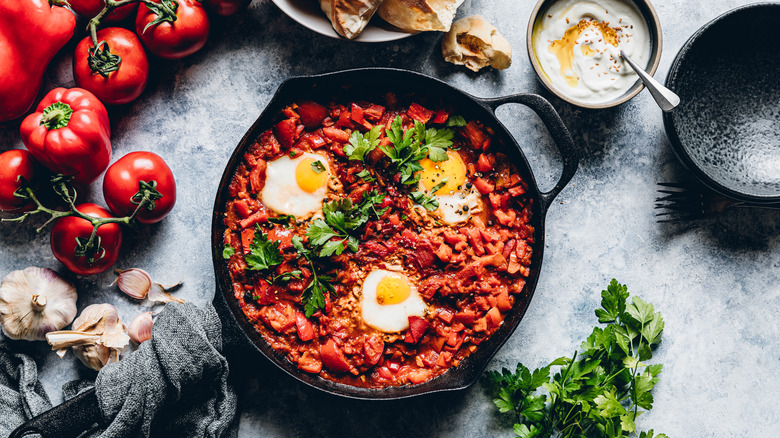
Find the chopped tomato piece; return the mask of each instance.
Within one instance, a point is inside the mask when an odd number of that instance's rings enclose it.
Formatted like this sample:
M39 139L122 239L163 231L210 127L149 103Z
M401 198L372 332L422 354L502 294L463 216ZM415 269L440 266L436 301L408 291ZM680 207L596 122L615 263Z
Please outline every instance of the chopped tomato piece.
M444 351L439 355L439 358L436 364L444 368L448 368L450 363L451 363L453 356L452 352Z
M260 315L264 322L276 331L280 333L285 333L295 325L295 310L289 304L277 303L276 305L263 307L260 311Z
M234 202L234 205L238 214L243 218L249 217L252 213L251 208L247 199L241 199Z
M290 118L282 121L275 125L273 129L273 134L282 146L289 148L293 146L298 136L297 123L295 119Z
M382 106L373 104L363 110L363 114L364 118L376 122L381 120L385 112L385 108Z
M472 325L477 318L477 315L473 311L468 310L454 314L454 319L463 323L463 324Z
M520 185L514 187L508 188L508 192L512 197L516 197L526 193L526 192L525 188Z
M435 252L435 253L440 260L445 263L449 261L451 256L452 256L452 248L448 245L446 243L442 243L439 247Z
M496 160L495 156L492 154L486 154L484 153L479 155L478 162L477 160L476 170L480 172L488 172L494 169Z
M300 312L296 312L295 316L296 320L295 321L298 337L303 341L309 341L315 338L315 334L313 324L306 318L304 314Z
M428 380L432 376L432 371L427 369L421 369L413 369L408 372L407 375L409 382L413 384L417 384L422 383Z
M516 212L511 209L505 212L497 209L493 211L493 212L500 224L507 226L511 226L514 221L515 221L516 217Z
M249 217L240 221L239 223L240 227L245 229L254 225L261 222L267 222L269 215L268 210L260 210Z
M466 236L457 233L453 231L448 228L445 228L443 235L446 242L451 245L455 245L459 242L466 242Z
M384 351L384 342L380 336L376 334L373 334L364 340L364 349L365 361L367 365L373 366L377 364L381 358Z
M266 163L262 160L258 160L258 165L251 170L249 180L250 180L251 188L252 193L259 193L263 188L265 184L265 179Z
M268 233L267 237L269 241L279 241L279 249L282 250L292 247L292 237L295 235L294 230L282 229L277 227L270 230Z
M429 322L422 318L417 316L408 316L409 324L409 329L406 335L405 342L415 344L419 342L422 338L430 326Z
M411 118L420 122L424 124L428 122L434 114L434 112L423 107L416 103L412 103L407 111L407 115Z
M481 194L483 195L491 193L494 189L494 185L488 181L480 177L474 180L474 185Z
M308 128L316 128L320 126L325 118L328 116L328 110L326 107L315 102L305 101L298 104L298 112L300 116L300 120L303 125Z
M497 297L497 302L496 306L500 311L505 312L511 310L512 306L512 302L507 290L503 290Z
M340 129L332 127L324 127L323 132L324 136L334 141L337 141L343 143L347 142L349 138L349 134L346 132Z
M438 319L439 318L446 323L450 324L452 320L454 316L454 315L451 311L444 309L440 309L437 314Z
M329 339L325 344L320 347L320 353L324 366L334 373L344 373L350 371L352 367L347 360L342 351L338 346L333 339Z
M343 111L339 116L337 123L337 126L341 128L350 128L354 125L352 125L351 115L349 111Z
M251 250L250 247L255 235L255 228L248 228L241 231L241 240L244 254L248 254Z
M276 298L274 293L272 289L265 280L261 278L255 284L254 293L253 297L259 305L270 305L276 303Z
M494 307L487 312L488 321L491 327L497 327L501 322L505 318L501 314L498 308Z
M443 110L439 110L434 117L432 121L432 123L439 124L443 124L448 120L449 116L447 112Z
M462 131L474 149L482 150L484 144L488 137L483 130L479 126L476 122L470 121L466 126L462 128Z
M317 374L321 371L322 367L322 362L317 354L316 350L306 350L301 357L298 363L298 369L308 373Z

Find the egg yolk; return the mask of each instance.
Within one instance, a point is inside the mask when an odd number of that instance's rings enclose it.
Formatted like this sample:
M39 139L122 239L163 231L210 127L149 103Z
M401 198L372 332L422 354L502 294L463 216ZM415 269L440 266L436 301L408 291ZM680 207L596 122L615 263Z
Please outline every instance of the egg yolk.
M444 161L436 162L426 158L419 162L423 169L420 173L420 182L428 193L438 184L445 178L449 178L444 186L437 190L434 194L443 195L451 194L460 190L466 180L466 167L461 157L456 151L447 150L448 160Z
M326 184L328 176L327 170L317 172L312 165L316 162L320 162L323 168L325 167L320 160L306 157L301 160L296 167L296 181L299 187L304 191L308 193L313 193Z
M376 299L378 304L383 305L399 304L407 299L411 293L411 288L409 282L404 278L389 276L385 276L378 282L376 293Z

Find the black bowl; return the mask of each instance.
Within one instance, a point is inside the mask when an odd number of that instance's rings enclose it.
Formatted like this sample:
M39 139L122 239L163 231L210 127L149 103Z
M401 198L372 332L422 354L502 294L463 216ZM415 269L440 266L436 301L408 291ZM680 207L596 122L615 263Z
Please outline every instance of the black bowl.
M762 203L780 202L780 63L780 39L776 37L780 24L780 3L759 3L738 8L725 13L702 27L685 43L672 64L666 85L680 96L682 103L674 111L664 114L665 128L676 155L701 182L717 192L738 200Z

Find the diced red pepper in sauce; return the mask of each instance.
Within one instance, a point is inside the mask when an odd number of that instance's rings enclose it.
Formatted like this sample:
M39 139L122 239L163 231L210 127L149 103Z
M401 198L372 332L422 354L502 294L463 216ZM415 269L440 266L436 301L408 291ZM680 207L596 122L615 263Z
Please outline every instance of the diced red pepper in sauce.
M266 210L262 210L253 214L247 218L240 221L239 224L242 228L247 228L255 225L262 222L267 222L270 213Z
M345 373L350 371L352 367L347 360L342 351L338 346L333 339L329 339L325 344L320 347L320 353L322 361L325 367L331 371L337 373Z
M434 112L418 104L412 103L407 111L407 115L411 118L425 124L434 116Z
M296 140L299 133L297 130L297 121L294 119L285 119L274 126L273 131L274 135L281 145L283 147L288 148L292 147Z
M330 139L342 143L346 143L349 138L349 134L341 129L330 127L323 128L323 133L325 137Z
M244 254L249 254L251 251L251 244L254 238L255 234L255 228L248 228L241 231L241 241Z
M364 344L364 349L365 361L367 365L372 366L376 365L380 360L384 351L384 342L380 336L376 334L372 334L365 339Z
M305 316L302 312L296 312L296 327L298 336L300 340L305 342L313 339L316 337L312 323Z
M308 128L315 128L319 127L328 115L328 109L324 106L314 102L309 101L305 101L298 104L298 112L300 116L300 120L303 125Z
M443 124L448 121L449 115L445 110L440 110L438 111L437 111L432 121L432 123L437 124Z

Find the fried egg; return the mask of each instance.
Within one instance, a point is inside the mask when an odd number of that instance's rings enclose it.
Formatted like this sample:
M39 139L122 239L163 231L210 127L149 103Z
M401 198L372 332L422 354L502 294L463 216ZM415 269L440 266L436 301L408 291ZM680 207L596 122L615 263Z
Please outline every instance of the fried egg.
M427 309L427 306L418 293L417 289L407 277L401 273L384 270L373 270L366 278L362 287L362 318L367 325L386 333L393 333L405 330L409 327L408 316L424 316Z
M434 162L427 157L419 162L423 169L420 173L420 190L428 194L439 185L443 183L433 194L440 205L433 213L441 219L445 224L455 224L467 221L471 215L477 213L482 210L481 197L479 193L467 179L466 165L458 152L453 150L447 150L447 161Z
M261 200L271 210L279 214L293 215L298 218L304 218L321 209L323 199L326 194L330 172L327 160L322 156L307 152L292 158L285 156L269 162L267 164L265 185L261 193Z

